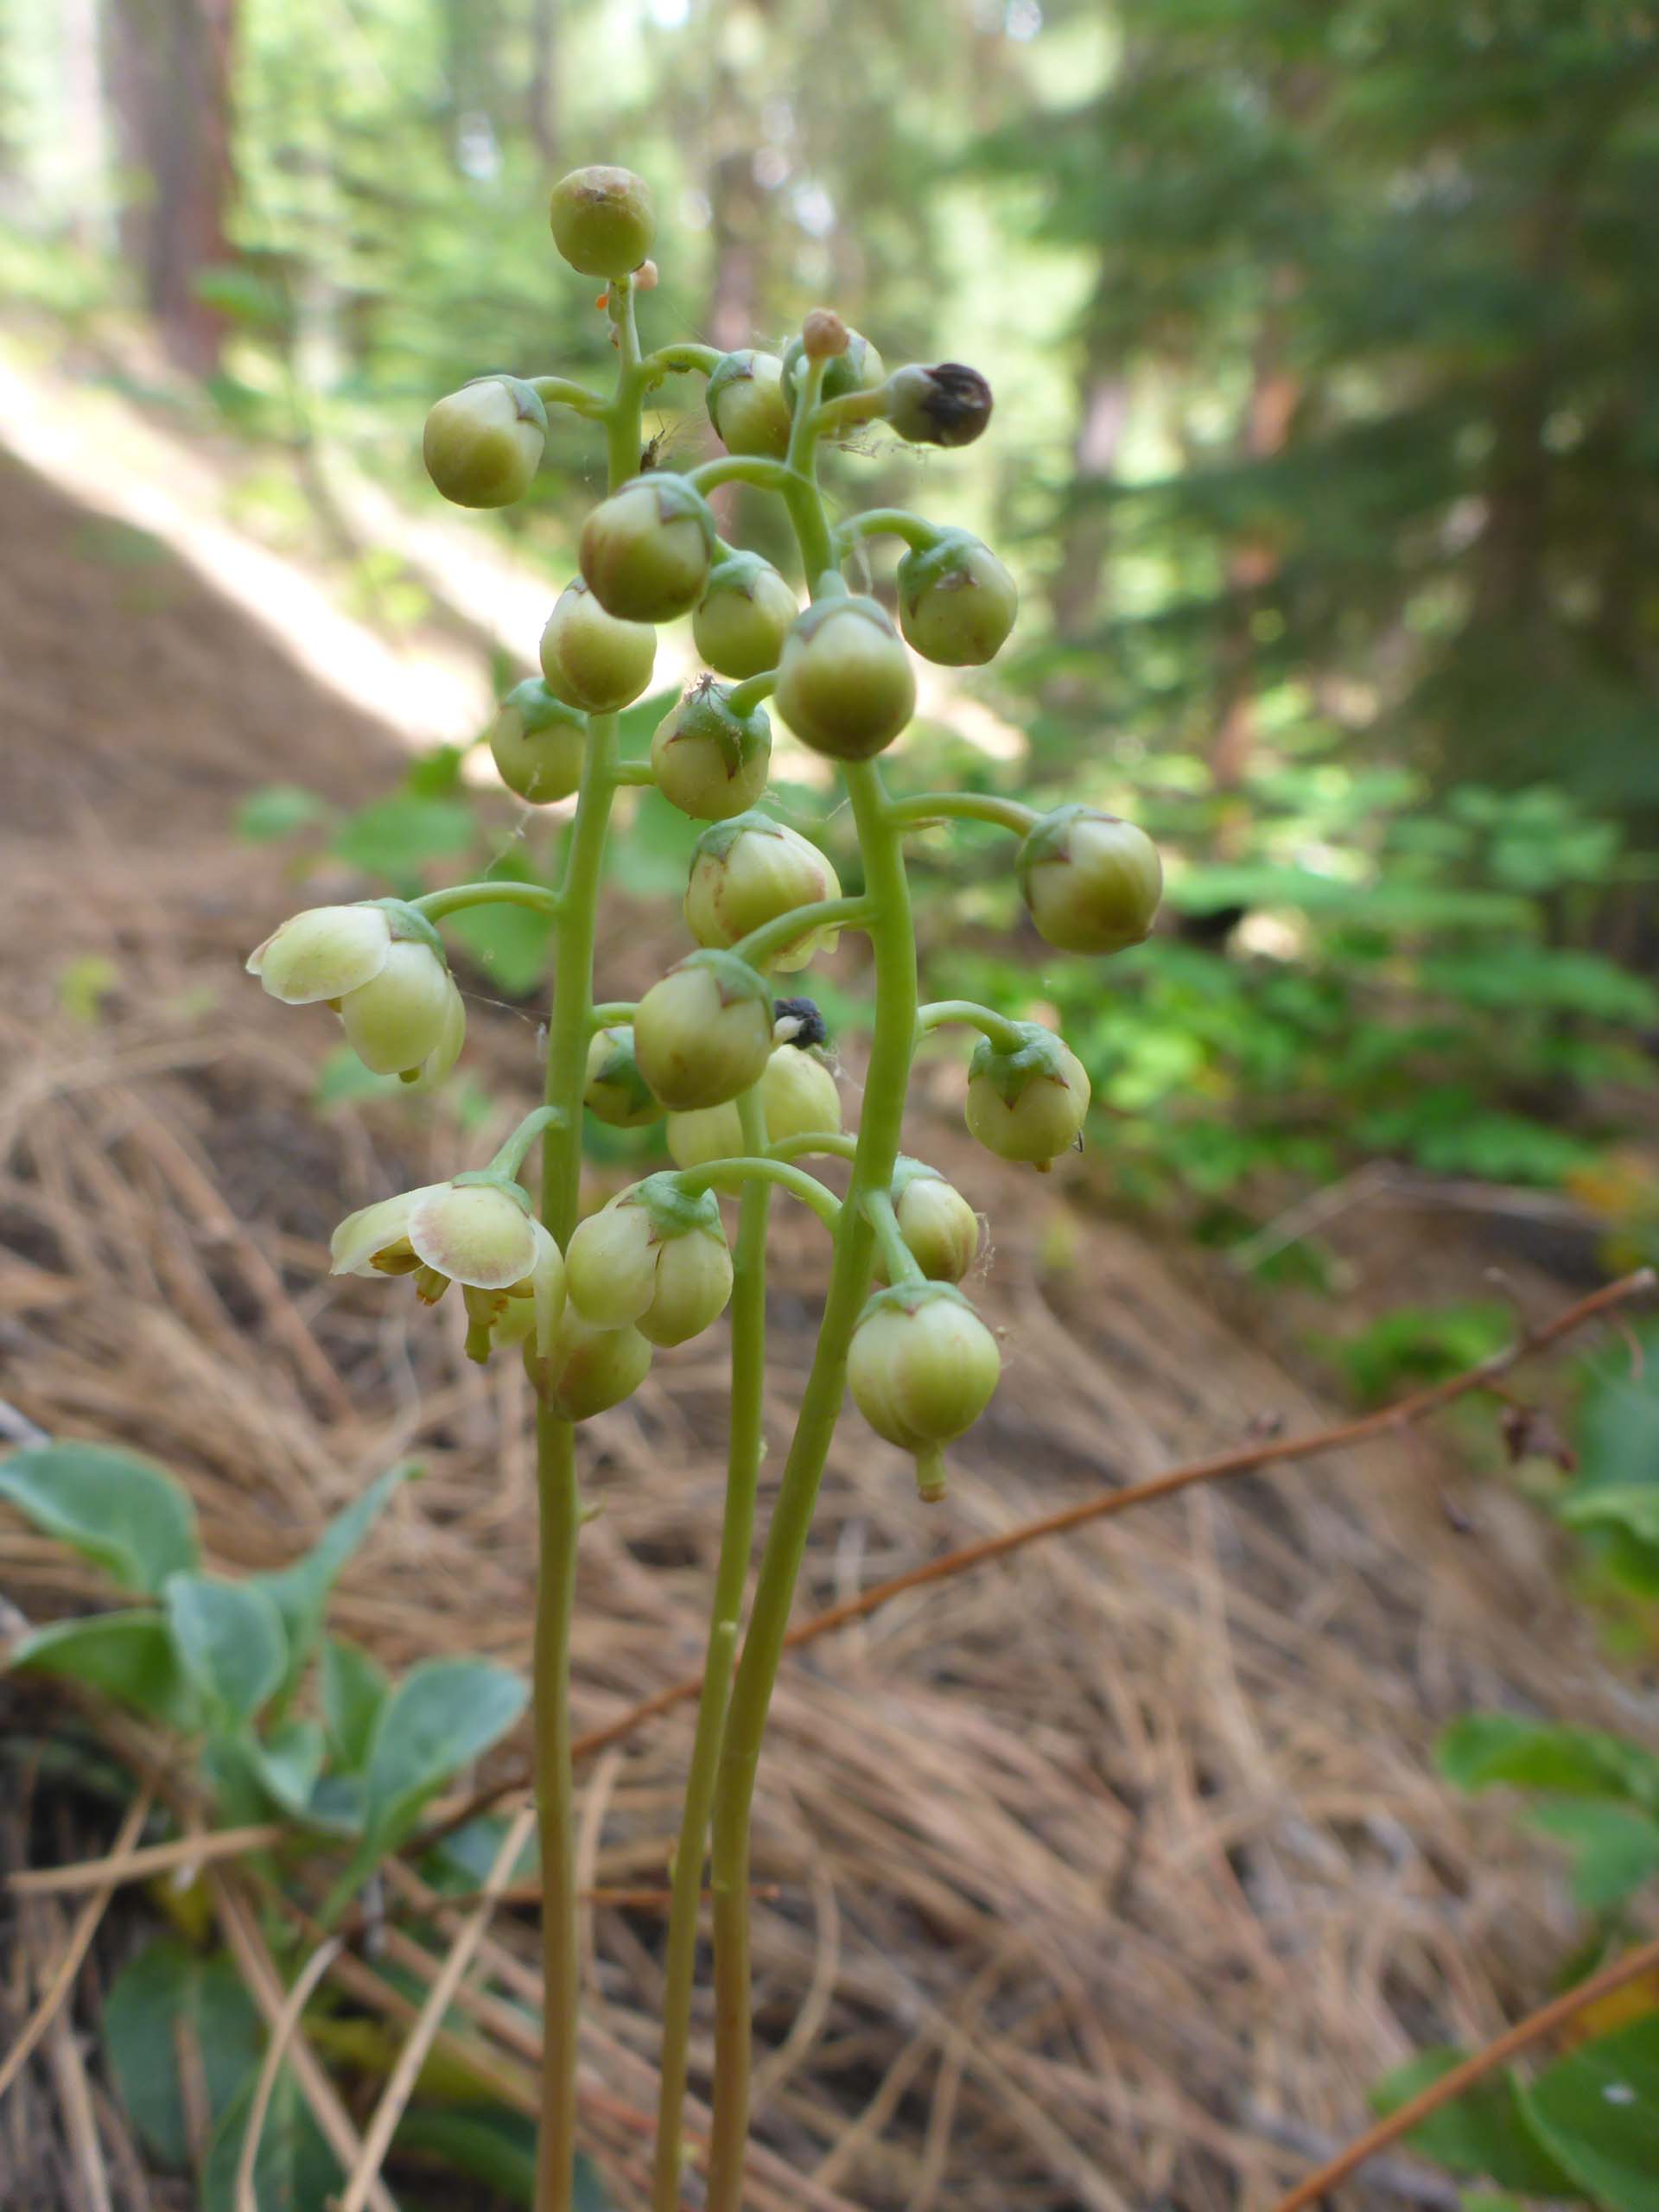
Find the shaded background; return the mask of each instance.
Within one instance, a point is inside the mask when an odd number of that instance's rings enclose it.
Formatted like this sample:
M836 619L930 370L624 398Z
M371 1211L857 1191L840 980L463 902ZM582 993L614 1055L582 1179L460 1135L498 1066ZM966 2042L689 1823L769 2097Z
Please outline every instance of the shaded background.
M969 1443L943 1534L850 1417L832 1465L811 1592L824 1603L922 1553L1286 1418L1310 1420L1459 1368L1569 1294L1659 1251L1659 16L1648 6L1357 0L706 6L699 0L0 0L0 744L3 758L6 1398L42 1427L139 1444L188 1475L220 1562L269 1565L398 1449L431 1460L342 1599L348 1630L400 1662L435 1647L524 1656L523 1390L317 1271L337 1214L489 1145L529 1096L544 944L526 917L464 918L469 1058L442 1098L411 1103L242 984L234 958L292 906L552 863L557 835L474 772L489 698L526 670L600 468L580 424L556 425L532 497L502 518L457 519L418 472L425 407L480 368L603 375L604 322L546 236L549 178L595 159L645 173L661 217L647 339L778 344L809 304L832 303L896 360L966 359L998 393L990 435L926 463L874 435L830 460L832 491L978 529L1020 575L1022 626L994 669L932 672L895 772L1129 812L1165 847L1171 892L1157 938L1109 967L1052 957L1022 923L1002 842L968 828L918 846L929 988L1059 1021L1096 1084L1089 1149L1043 1187L974 1154L957 1133L961 1066L929 1056L910 1138L991 1215L1008 1387ZM1358 2116L1366 2084L1421 2044L1475 2037L1545 1990L1577 1927L1548 1850L1447 1796L1427 1764L1435 1728L1483 1700L1627 1728L1653 1719L1659 1348L1618 1421L1575 1368L1550 1399L1585 1456L1575 1477L1542 1429L1507 1452L1487 1413L1392 1458L1185 1505L838 1643L787 1687L760 1859L780 1886L761 1926L767 2143L861 2205L1258 2204ZM666 1357L639 1400L594 1423L581 1714L595 1723L692 1662L717 1506L722 1351ZM675 912L694 827L647 798L626 820L605 933L606 992L641 988L683 943ZM600 2079L645 2103L656 1926L608 1908L594 1916ZM607 1879L658 1871L683 1738L669 1731L607 1770L589 1816ZM775 1305L780 1440L820 1276L810 1231L785 1231ZM108 1595L8 1527L5 1588L34 1617ZM855 874L833 796L781 747L777 799ZM868 984L850 945L822 978L855 1090ZM689 383L647 424L674 462L715 449ZM655 1161L656 1135L596 1132L595 1193ZM1647 1503L1569 1535L1576 1484L1615 1477ZM51 2097L35 2107L39 2171L60 2156ZM631 2152L588 2116L623 2202ZM766 512L742 508L733 525L784 559Z

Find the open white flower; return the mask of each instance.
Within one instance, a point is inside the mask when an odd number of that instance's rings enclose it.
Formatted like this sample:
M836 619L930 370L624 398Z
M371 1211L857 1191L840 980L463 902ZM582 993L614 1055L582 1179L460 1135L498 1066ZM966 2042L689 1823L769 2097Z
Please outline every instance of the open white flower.
M372 1071L432 1082L453 1068L465 1039L465 1007L429 925L385 903L315 908L289 918L249 957L246 965L270 995L289 1006L325 1002L339 1014L353 1049Z
M467 1351L477 1359L486 1356L496 1325L507 1319L513 1301L531 1300L538 1348L545 1357L565 1302L564 1267L556 1243L530 1210L528 1198L518 1185L480 1176L419 1187L359 1210L339 1224L331 1241L331 1272L336 1274L417 1274L416 1292L428 1303L436 1302L453 1281L465 1291L470 1323ZM515 1341L530 1332L509 1325L501 1340Z

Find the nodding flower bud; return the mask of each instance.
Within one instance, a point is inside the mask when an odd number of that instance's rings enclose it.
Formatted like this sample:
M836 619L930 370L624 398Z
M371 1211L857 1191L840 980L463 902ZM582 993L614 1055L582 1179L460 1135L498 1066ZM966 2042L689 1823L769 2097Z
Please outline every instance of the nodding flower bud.
M663 622L690 611L703 594L717 534L709 504L683 476L657 470L632 480L589 512L581 536L579 553L582 575L606 612L624 620L644 623Z
M651 681L656 654L656 632L648 624L621 619L607 612L585 582L578 580L566 587L550 613L540 639L540 658L546 682L556 696L590 713L617 712L642 695Z
M438 401L429 412L423 430L423 450L426 470L437 490L453 503L479 510L505 506L523 497L539 467L548 428L544 404L532 386L505 374L481 378Z
M760 1082L760 1095L769 1141L774 1143L815 1133L834 1133L841 1128L841 1102L834 1076L816 1052L783 1043L773 1049ZM665 1136L671 1156L681 1169L692 1169L715 1160L741 1156L746 1150L736 1103L728 1103L697 1111L669 1115Z
M927 1499L940 1497L944 1487L941 1448L976 1421L995 1392L1000 1372L1000 1355L995 1339L963 1295L948 1283L904 1284L876 1291L863 1308L851 1339L847 1376L855 1403L877 1433L917 1455L920 1493Z
M1124 819L1076 804L1054 810L1034 824L1021 845L1017 865L1021 891L1039 936L1058 950L1105 955L1141 942L1149 934L1162 893L1162 868L1158 849L1144 831Z
M853 595L822 599L803 613L790 632L779 659L774 704L794 734L812 749L841 760L865 760L881 752L902 731L915 709L915 677L907 653L885 610L872 598Z
M783 363L779 355L745 348L725 355L710 373L705 399L711 423L729 452L739 455L784 459L787 450L791 430L791 408L782 389Z
M892 1198L900 1234L924 1274L932 1281L959 1283L973 1268L978 1255L981 1233L980 1217L956 1188L934 1169L922 1162L901 1156L896 1163L892 1185Z
M957 362L911 365L900 369L887 379L886 417L899 435L909 442L948 448L963 447L976 441L988 427L993 409L993 397L988 382L976 371Z
M555 696L543 679L531 677L515 687L502 702L487 734L491 753L504 785L530 804L544 804L571 796L579 787L584 759L587 722L585 715Z
M693 640L699 656L713 669L729 678L743 679L772 669L800 609L794 592L776 569L756 554L741 551L721 558L711 569L705 592L693 615Z
M586 1320L613 1329L632 1323L652 1344L666 1347L687 1341L712 1325L729 1301L734 1274L716 1198L711 1190L689 1195L676 1175L664 1173L632 1185L579 1225L570 1241L566 1262L570 1299Z
M841 317L831 309L817 308L810 311L804 319L802 327L802 344L808 359L830 359L844 353L848 348L850 333Z
M635 1007L633 1026L635 1057L651 1090L671 1109L679 1111L721 1104L757 1082L765 1071L772 1047L773 1019L772 996L763 978L728 950L702 950L690 955L651 988Z
M651 192L643 179L626 168L595 165L569 173L553 188L550 207L550 227L558 252L578 273L614 280L628 276L646 260L654 238L655 219Z
M756 812L747 812L706 829L697 840L683 906L685 920L700 945L729 947L756 928L796 908L841 895L835 870L819 849L791 829ZM781 970L799 969L836 942L837 931L807 929L798 941L770 957L769 965Z
M544 1353L550 1345L566 1298L564 1264L554 1239L533 1215L522 1186L485 1173L416 1189L355 1211L338 1226L331 1241L331 1272L337 1275L415 1275L417 1294L425 1303L436 1303L453 1281L466 1294L468 1356L482 1362L493 1341L517 1342L534 1331L536 1345Z
M1056 1157L1078 1141L1090 1102L1090 1086L1084 1068L1058 1036L1040 1025L1020 1023L1021 1044L1012 1051L999 1049L988 1038L981 1041L970 1060L965 1109L967 1126L976 1141L1003 1159L1034 1165L1046 1173Z
M822 391L823 399L841 397L856 391L873 391L882 385L886 374L881 358L874 345L859 333L841 325L846 334L844 346L818 356L827 360ZM789 344L783 360L783 387L786 400L791 403L798 376L810 351L804 337ZM814 311L839 325L841 320L824 309Z
M652 742L652 766L658 790L676 807L694 819L719 821L746 812L765 791L772 745L770 721L760 707L742 716L733 713L724 689L706 679L687 694L658 724Z
M1018 589L1010 573L988 547L968 532L956 531L942 533L931 545L906 553L899 563L895 576L901 630L910 645L931 662L950 666L981 665L993 658L1011 633L1018 611Z
M635 1128L647 1125L662 1116L663 1109L645 1082L635 1058L632 1027L625 1025L604 1027L595 1033L589 1044L583 1103L598 1120L613 1128Z
M622 1402L636 1391L650 1370L652 1355L651 1344L636 1327L595 1328L572 1306L566 1307L545 1356L526 1344L524 1363L538 1394L560 1419L576 1424Z
M353 1051L373 1072L400 1075L407 1081L439 1079L452 1069L465 1039L465 1010L432 925L404 901L390 899L309 910L286 921L248 957L246 967L272 995L287 1004L327 1003L339 1014Z

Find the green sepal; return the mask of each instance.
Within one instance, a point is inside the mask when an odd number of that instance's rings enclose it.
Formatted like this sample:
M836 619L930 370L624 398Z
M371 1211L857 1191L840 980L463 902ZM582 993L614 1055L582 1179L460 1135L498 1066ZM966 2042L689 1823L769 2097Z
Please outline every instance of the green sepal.
M871 623L885 637L897 641L899 634L886 609L874 599L862 594L838 593L818 599L803 611L795 623L791 639L798 639L804 645L809 642L830 620L851 613Z
M448 1179L451 1186L460 1188L484 1186L498 1190L509 1196L527 1217L533 1217L533 1206L528 1192L515 1180L490 1168L472 1171L462 1171Z
M499 383L506 388L514 400L519 419L534 421L544 437L548 429L548 419L545 404L540 395L531 384L507 372L491 372L467 379L461 388L464 390L485 383Z
M931 1280L898 1282L875 1290L861 1310L855 1326L861 1326L882 1311L896 1311L909 1316L928 1303L944 1299L960 1306L971 1313L976 1313L971 1302L955 1285Z
M899 559L895 572L895 585L902 601L912 608L925 592L965 564L964 555L986 549L975 534L958 529L941 529L927 545L909 550Z
M586 713L558 698L541 677L532 677L515 686L500 702L500 710L511 709L518 715L525 734L532 734L552 726L585 731L589 719Z
M1033 1079L1046 1078L1065 1084L1066 1078L1061 1056L1066 1048L1058 1035L1037 1023L1014 1023L1024 1041L1014 1052L999 1049L989 1038L982 1038L969 1058L969 1081L988 1079L1006 1104L1012 1105Z
M765 574L779 574L773 564L757 553L741 548L724 552L711 568L703 590L705 601L717 591L738 591L753 600L756 585Z
M391 896L356 902L361 905L378 908L387 915L393 940L416 942L427 945L448 968L444 944L435 925L410 902Z
M588 1085L608 1085L625 1090L637 1109L649 1105L656 1111L661 1110L639 1069L637 1059L632 1049L631 1027L608 1027L601 1033L613 1039L608 1054L588 1077Z
M753 810L711 823L700 833L694 848L694 858L706 857L717 861L723 860L741 835L750 832L760 833L781 839L784 834L782 827L770 817Z
M639 1205L646 1210L654 1239L661 1243L696 1231L725 1237L717 1198L712 1189L687 1189L685 1178L678 1171L664 1170L648 1176L619 1196L616 1205Z
M772 991L764 977L734 953L725 949L700 948L675 964L669 973L674 975L698 969L708 969L715 977L722 1004L729 1005L746 999L756 1000L770 1011L773 1004Z
M746 716L734 714L728 702L728 688L709 682L690 693L679 704L674 736L706 740L716 745L728 775L735 776L758 749L771 753L771 720L759 705Z
M753 363L756 348L745 348L728 353L722 357L709 376L704 401L712 423L715 421L719 397L734 384L753 380Z
M1031 868L1042 862L1070 861L1070 831L1081 818L1113 823L1123 819L1095 807L1073 802L1056 809L1040 817L1026 834L1018 852L1015 867L1022 880Z
M611 497L614 500L641 488L651 492L656 502L659 521L664 524L681 518L691 518L700 524L711 559L719 541L716 519L708 500L685 476L671 471L654 471L625 481Z

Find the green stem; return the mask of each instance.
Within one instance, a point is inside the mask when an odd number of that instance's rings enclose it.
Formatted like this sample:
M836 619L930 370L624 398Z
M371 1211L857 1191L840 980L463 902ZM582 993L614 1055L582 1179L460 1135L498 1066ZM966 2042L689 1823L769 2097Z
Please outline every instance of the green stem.
M537 376L524 379L546 404L567 405L580 415L591 419L603 419L608 404L597 395L569 379L556 376Z
M637 1007L637 1001L607 1001L594 1005L590 1011L588 1023L590 1033L612 1025L631 1023Z
M999 1052L1011 1052L1019 1051L1026 1041L1026 1034L1020 1025L976 1002L955 1000L932 1002L919 1008L917 1018L918 1036L949 1023L962 1023L979 1029Z
M757 488L787 495L791 474L786 464L764 456L726 454L687 471L687 481L703 494L728 482L742 482Z
M904 1238L888 1190L867 1192L864 1202L881 1250L883 1264L891 1284L925 1281L924 1272Z
M912 550L926 550L944 534L938 526L910 511L895 508L868 509L841 524L836 533L839 543L849 547L861 540L879 535L894 535L902 538Z
M579 1966L569 1656L581 1509L573 1427L540 1402L537 1420L539 1526L532 1719L542 1893L543 2041L535 2212L571 2212L575 2180ZM549 1024L544 1102L556 1116L543 1139L542 1219L563 1251L575 1225L579 1205L587 1053L594 1010L593 975L598 905L609 817L617 785L616 716L590 717L582 774L558 894L554 950L556 985ZM625 279L610 288L607 304L618 336L619 365L615 395L604 414L610 489L634 474L639 450L641 381L632 284Z
M747 1635L734 1680L715 1799L711 1878L715 1959L715 2061L707 2212L739 2212L752 2073L749 1903L750 1827L758 1758L825 1460L843 1399L849 1344L868 1287L876 1236L865 1201L890 1186L899 1151L918 1000L912 916L900 841L888 822L886 797L874 762L844 767L872 901L876 1007L863 1110L848 1200L842 1208L823 1322L763 1555Z
M672 1866L671 1904L666 1942L658 2127L652 2175L652 2212L678 2212L683 2156L682 2127L706 1841L735 1657L741 1608L752 1549L756 1489L764 1446L763 1421L766 1340L766 1255L771 1187L758 1178L743 1186L734 1255L731 1379L727 1491L703 1676L679 1835ZM758 1084L737 1101L744 1142L756 1154L766 1147L766 1122Z
M732 1157L705 1163L680 1173L678 1181L690 1195L708 1189L742 1188L751 1183L774 1184L808 1205L830 1229L835 1230L842 1212L841 1202L816 1178L771 1154Z
M863 926L870 922L874 908L868 896L859 895L810 903L775 917L746 935L731 948L734 954L752 966L761 969L775 956L797 943L803 935L817 929Z
M761 672L732 686L726 694L725 703L731 713L740 716L746 716L773 693L777 686L778 671L774 669Z
M851 1159L855 1154L857 1139L842 1132L821 1131L804 1133L787 1139L776 1140L768 1147L770 1157L779 1160L815 1154Z
M1038 810L1014 799L988 794L958 791L919 794L894 803L888 817L896 827L905 830L931 827L945 818L980 821L999 827L1023 837L1040 817Z
M525 907L550 917L556 917L559 909L559 895L545 885L503 880L485 880L450 887L424 895L409 902L429 920L435 922L454 912L484 905L504 904Z
M490 1164L488 1172L517 1179L532 1143L557 1122L561 1109L543 1105L525 1116L500 1147Z
M724 357L717 348L690 342L660 347L644 358L640 367L652 387L670 374L686 373L711 374Z
M619 787L649 787L654 785L656 779L651 762L647 760L634 760L618 763L616 773L616 782Z

